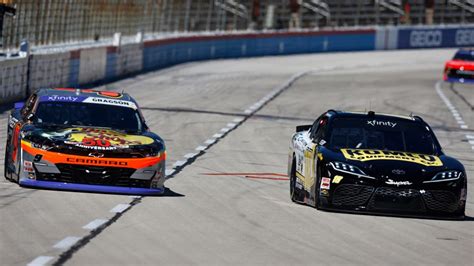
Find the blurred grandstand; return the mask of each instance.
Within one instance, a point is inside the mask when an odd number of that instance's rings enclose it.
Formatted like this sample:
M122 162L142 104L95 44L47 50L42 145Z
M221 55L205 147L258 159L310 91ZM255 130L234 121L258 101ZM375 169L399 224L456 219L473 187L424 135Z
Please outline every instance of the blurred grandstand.
M134 35L138 32L151 33L191 31L220 31L253 29L258 30L288 30L291 14L289 0L161 0L0 0L0 14L3 20L2 43L4 49L17 48L22 40L28 40L33 46L60 43L77 42L87 40L99 40L112 37L114 33L120 32L124 35ZM474 22L474 0L361 0L357 1L345 0L297 0L299 7L297 13L300 27L304 29L322 29L340 27L353 27L375 25L425 24L428 20L430 4L433 24L461 24Z

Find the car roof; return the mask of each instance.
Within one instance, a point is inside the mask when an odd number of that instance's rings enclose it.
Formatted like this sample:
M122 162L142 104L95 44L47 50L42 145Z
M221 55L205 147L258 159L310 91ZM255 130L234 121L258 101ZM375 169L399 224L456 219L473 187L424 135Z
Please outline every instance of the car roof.
M474 48L463 48L459 49L456 53L456 55L466 55L472 57L474 57Z
M364 112L347 111L335 110L330 110L326 113L333 115L335 116L333 117L350 117L367 118L380 119L397 120L414 121L418 120L422 121L421 117L415 116L407 116L391 114L381 113L377 113L372 111Z
M103 91L88 89L63 88L42 88L36 91L37 96L50 96L54 95L63 96L76 96L91 97L95 97L107 99L119 99L121 100L135 102L135 101L131 96L126 93L121 93L113 91Z

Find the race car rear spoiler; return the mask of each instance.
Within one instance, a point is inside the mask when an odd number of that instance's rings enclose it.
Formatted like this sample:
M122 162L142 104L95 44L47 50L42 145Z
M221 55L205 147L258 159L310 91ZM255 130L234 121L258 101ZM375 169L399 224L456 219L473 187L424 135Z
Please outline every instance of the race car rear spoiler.
M300 126L296 126L296 132L299 132L308 130L313 126L311 125L298 125Z

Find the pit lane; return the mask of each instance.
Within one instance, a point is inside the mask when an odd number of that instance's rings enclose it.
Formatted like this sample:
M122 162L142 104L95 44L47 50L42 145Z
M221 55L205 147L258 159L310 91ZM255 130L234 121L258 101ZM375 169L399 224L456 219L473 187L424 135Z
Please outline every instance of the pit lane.
M472 193L474 184L470 178L466 221L445 221L329 213L290 203L287 181L246 177L246 175L227 175L218 173L259 173L282 174L286 173L288 144L295 125L309 123L327 109L368 110L406 115L412 113L422 116L434 129L446 153L458 158L463 162L470 177L474 175L474 152L466 135L474 135L474 116L470 106L445 84L441 84L443 92L461 115L468 128L462 129L435 90L435 85L440 78L444 60L451 57L455 50L411 51L325 54L214 61L188 64L128 79L106 86L129 92L139 102L151 129L161 135L167 143L169 158L168 167L185 163L184 168L165 184L172 190L168 197L148 197L138 200L125 196L23 189L4 180L0 181L0 259L8 265L24 265L40 256L51 256L53 262L70 247L54 248L59 242L70 237L81 238L90 235L90 231L81 227L97 219L110 220L118 214L110 211L117 206L127 207L125 213L73 253L68 264L278 264L349 263L366 264L437 263L470 264L474 259L474 202ZM285 84L297 73L307 73L259 110L257 103ZM454 87L472 104L474 92L470 86L461 85ZM0 119L1 144L5 142L7 113L2 113ZM213 139L219 139L204 151L195 151ZM231 129L230 123L243 118L247 119ZM3 173L3 149L0 150L0 169Z

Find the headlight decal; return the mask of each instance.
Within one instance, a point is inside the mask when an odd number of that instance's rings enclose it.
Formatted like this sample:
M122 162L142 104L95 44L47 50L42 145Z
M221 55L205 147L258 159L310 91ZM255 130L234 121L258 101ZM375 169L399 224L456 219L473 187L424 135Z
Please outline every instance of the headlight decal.
M355 166L348 164L340 162L330 162L329 164L331 165L333 169L339 172L345 173L358 176L358 177L362 177L375 180L376 178L366 175L362 170Z
M427 183L444 182L457 180L462 176L462 172L454 170L450 170L452 171L448 171L440 172L434 175L434 176L431 180L425 181L422 183Z

